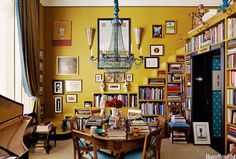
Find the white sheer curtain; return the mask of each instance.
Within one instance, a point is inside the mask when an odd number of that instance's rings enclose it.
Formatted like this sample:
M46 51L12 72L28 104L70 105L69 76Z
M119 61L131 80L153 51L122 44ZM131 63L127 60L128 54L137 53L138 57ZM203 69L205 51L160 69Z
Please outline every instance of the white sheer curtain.
M16 20L15 13L15 1L13 0L3 0L5 1L0 1L0 23L1 21L0 30L0 85L0 94L16 101L24 104L24 113L28 113L32 112L33 108L33 103L32 99L25 94L22 83L21 78L21 70L20 57L18 37Z

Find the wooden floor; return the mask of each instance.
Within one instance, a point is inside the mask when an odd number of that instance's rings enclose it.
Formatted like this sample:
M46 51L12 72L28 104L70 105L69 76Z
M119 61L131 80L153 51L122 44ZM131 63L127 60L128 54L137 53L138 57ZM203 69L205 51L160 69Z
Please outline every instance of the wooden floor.
M210 147L208 146L195 146L192 144L187 144L181 143L175 144L171 144L170 140L166 138L162 140L161 155L161 159L205 159L207 154L213 155L217 155L218 153ZM52 148L50 152L50 154L40 154L30 153L29 159L73 159L73 154L72 139L68 139L70 140L57 141L57 146Z

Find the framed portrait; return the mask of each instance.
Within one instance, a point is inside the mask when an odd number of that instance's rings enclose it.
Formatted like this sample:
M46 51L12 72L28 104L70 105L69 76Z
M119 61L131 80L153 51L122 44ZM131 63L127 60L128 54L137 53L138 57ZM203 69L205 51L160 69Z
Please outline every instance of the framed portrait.
M66 97L66 102L69 103L77 103L77 94L67 94Z
M104 76L105 83L111 83L115 82L115 77L114 73L105 73Z
M172 20L168 21L165 21L165 33L168 34L176 34L176 21Z
M183 55L176 55L176 62L184 62L185 60L185 56Z
M161 25L152 25L152 37L155 38L162 38L163 36L163 26Z
M53 94L56 95L60 95L64 94L64 80L53 80Z
M126 81L131 82L133 81L133 74L126 74Z
M164 54L164 45L160 44L158 45L150 45L150 56L163 56Z
M63 111L63 98L60 96L55 96L54 98L55 112L56 113L62 113Z
M71 31L72 25L70 20L54 20L53 23L53 46L71 46Z
M82 92L82 80L65 80L65 91L68 92Z
M159 57L145 57L145 68L148 69L155 68L159 68Z
M115 82L120 83L124 82L125 78L125 74L123 73L116 73L114 74L115 78Z
M103 81L102 74L95 74L95 82L102 82Z
M84 107L92 107L92 101L84 101Z
M209 123L207 122L193 122L194 139L194 144L210 144L210 140L209 127Z
M56 59L56 71L57 75L77 75L78 73L78 59L80 59L76 56L57 56Z
M120 84L109 84L108 86L108 90L120 90Z
M109 50L111 37L112 37L112 18L98 18L98 56L98 58L100 54L106 54L106 56L114 56L114 52L110 50L115 50L113 49ZM124 51L119 53L126 55L126 53L131 51L131 45L130 47L131 42L130 37L130 32L131 28L130 19L128 18L121 18L122 22L123 22L121 27L123 39L124 47ZM98 64L98 69L101 69L105 67Z

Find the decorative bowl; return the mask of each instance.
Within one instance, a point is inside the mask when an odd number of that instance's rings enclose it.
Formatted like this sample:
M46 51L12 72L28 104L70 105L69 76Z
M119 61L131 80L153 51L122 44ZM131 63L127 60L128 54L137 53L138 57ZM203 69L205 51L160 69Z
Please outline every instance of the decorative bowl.
M140 127L133 127L132 126L131 131L134 137L135 135L135 137L138 136L140 135L138 134L141 129Z
M94 130L95 135L96 134L101 135L106 132L104 131L106 130L101 129L98 129Z

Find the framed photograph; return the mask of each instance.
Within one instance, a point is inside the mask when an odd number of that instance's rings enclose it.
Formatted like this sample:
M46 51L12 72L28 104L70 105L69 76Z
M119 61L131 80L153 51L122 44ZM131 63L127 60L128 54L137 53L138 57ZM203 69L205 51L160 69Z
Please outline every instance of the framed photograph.
M176 62L184 62L185 60L185 56L183 55L176 55Z
M115 75L114 73L115 79L116 84L117 83L121 83L124 82L125 78L125 74L123 73L116 73Z
M54 20L53 23L53 46L71 46L72 41L71 38L72 22L69 20Z
M102 74L96 74L95 77L95 81L98 82L102 82L103 81Z
M77 94L67 94L66 97L66 102L69 103L77 103Z
M105 73L104 76L105 83L114 83L115 81L115 77L114 73Z
M62 113L63 111L63 98L61 96L58 96L54 97L55 113Z
M164 54L164 45L160 44L161 45L150 45L150 56L163 56Z
M65 91L68 92L82 92L82 80L66 80L65 83Z
M56 95L60 95L64 94L64 80L53 80L53 94Z
M92 101L84 101L84 107L92 107Z
M120 90L120 84L109 84L108 86L108 90Z
M110 49L109 51L111 36L112 38L112 18L98 18L98 58L100 54L106 54L106 56L114 56L113 52ZM131 28L130 19L128 18L121 18L122 22L123 22L121 27L122 33L123 38L124 48L123 54L126 55L126 53L131 51L131 45L130 47L131 42L130 37L131 37L130 32ZM98 68L101 69L104 67L99 65L98 64Z
M165 21L165 33L168 34L176 34L176 21L172 20L168 21Z
M159 57L145 57L145 68L148 69L155 68L159 68Z
M163 26L161 25L152 25L152 37L155 38L162 38L163 36Z
M80 59L76 56L57 56L56 59L56 71L57 75L77 75L78 73L78 59Z
M126 74L126 81L131 82L133 81L133 74Z
M209 130L209 126L208 122L193 122L194 139L194 144L210 144L210 137Z

